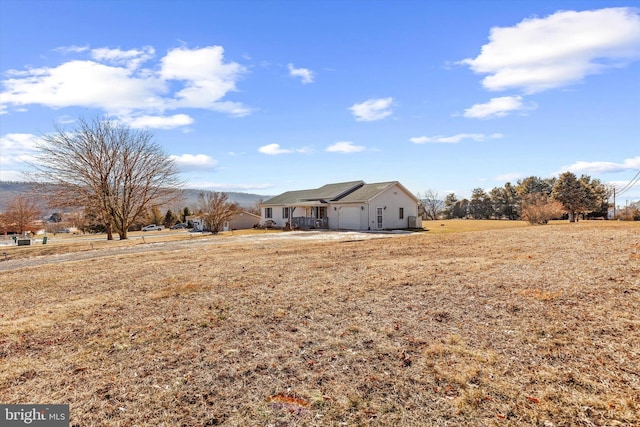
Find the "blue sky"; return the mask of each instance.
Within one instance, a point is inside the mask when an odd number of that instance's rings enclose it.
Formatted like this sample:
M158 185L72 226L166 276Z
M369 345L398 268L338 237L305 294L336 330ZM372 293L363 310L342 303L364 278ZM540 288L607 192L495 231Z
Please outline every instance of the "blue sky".
M432 190L443 196L451 192L468 198L474 188L490 189L529 176L552 177L566 170L590 176L623 189L640 170L640 6L637 2L593 1L164 1L160 0L60 1L0 0L0 180L22 180L38 136L52 131L55 124L72 129L77 118L103 116L151 131L164 150L176 160L187 187L275 195L284 191L317 187L327 183L362 179L369 182L398 180L414 193ZM640 183L621 194L617 202L640 199Z

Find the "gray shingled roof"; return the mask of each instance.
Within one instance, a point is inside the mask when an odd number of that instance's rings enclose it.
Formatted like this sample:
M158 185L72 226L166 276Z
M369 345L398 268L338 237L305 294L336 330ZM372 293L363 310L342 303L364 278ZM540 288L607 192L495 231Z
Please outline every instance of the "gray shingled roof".
M329 202L352 203L360 203L369 201L379 194L391 187L397 185L409 194L407 190L397 181L367 184L362 181L354 181L341 183L328 184L316 189L290 191L274 197L262 203L262 205L277 205L282 206L305 205L309 206L318 205Z
M315 194L311 197L314 199L335 200L361 186L364 185L364 181L354 181L342 183L327 184L317 189Z
M289 191L274 197L263 202L262 205L291 205L306 201L322 200L329 201L334 200L365 184L363 181L353 181L349 182L328 184L316 189Z
M376 183L370 184L366 184L361 187L355 191L347 195L339 200L341 202L365 202L371 199L388 188L398 183L396 180L391 182Z

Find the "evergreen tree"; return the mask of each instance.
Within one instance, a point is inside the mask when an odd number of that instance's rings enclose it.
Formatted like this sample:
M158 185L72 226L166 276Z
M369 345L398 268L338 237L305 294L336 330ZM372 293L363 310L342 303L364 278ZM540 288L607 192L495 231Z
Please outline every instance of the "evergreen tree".
M444 203L444 208L443 213L445 217L445 218L450 219L454 218L455 207L458 202L458 200L455 194L451 193L446 196Z
M555 183L555 178L545 179L533 176L531 176L524 179L518 181L515 190L519 197L522 197L529 194L537 193L541 193L547 196L549 196Z
M570 223L578 220L578 214L590 208L589 192L583 181L578 180L575 174L571 172L563 172L553 187L552 192L552 198L558 201L562 204L563 208L568 215Z
M168 209L166 213L163 221L163 225L167 228L169 228L179 222L179 218L170 210L172 209Z
M192 213L188 207L184 207L181 214L181 222L183 223L187 223L187 217L191 216L192 214Z
M470 203L468 199L465 198L455 203L453 211L453 218L457 218L462 219L466 218L469 214L469 207Z
M469 214L475 219L489 219L493 214L493 209L489 195L481 188L475 188L472 192L472 197L469 203Z

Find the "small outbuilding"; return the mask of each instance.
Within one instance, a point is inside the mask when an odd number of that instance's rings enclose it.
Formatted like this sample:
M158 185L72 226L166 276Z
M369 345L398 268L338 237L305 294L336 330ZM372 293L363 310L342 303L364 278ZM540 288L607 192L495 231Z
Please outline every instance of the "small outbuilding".
M250 229L260 224L261 218L260 216L255 214L244 211L241 211L233 216L232 219L226 222L223 227L223 231L237 230L246 229Z
M260 224L261 220L260 216L246 211L242 211L235 214L230 220L225 222L221 231L227 231L245 229L250 229ZM204 231L205 227L203 218L197 215L188 216L187 220L193 225L193 231Z

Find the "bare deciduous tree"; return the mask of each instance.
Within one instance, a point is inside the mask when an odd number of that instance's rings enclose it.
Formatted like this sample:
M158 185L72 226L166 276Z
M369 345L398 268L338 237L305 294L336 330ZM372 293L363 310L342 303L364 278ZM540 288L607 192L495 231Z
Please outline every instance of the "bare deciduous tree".
M91 121L80 119L76 128L68 132L56 126L55 132L43 136L38 146L40 153L34 166L40 181L55 183L54 190L49 199L50 205L61 207L83 207L94 213L105 225L108 240L113 239L113 231L118 232L120 239L126 239L129 227L153 205L169 203L178 197L181 184L177 177L177 170L174 163L153 140L153 135L147 131L132 129L125 125L107 120L96 118Z
M265 199L261 198L257 200L256 200L252 206L246 209L247 212L260 216L261 212L261 208L260 207L264 200Z
M151 208L147 215L147 218L146 225L151 224L161 225L164 221L164 217L161 212L159 207L155 205L151 207Z
M214 192L208 191L199 194L199 202L200 212L203 218L206 228L214 234L222 230L224 223L230 220L236 213L240 212L240 207L235 203L229 202L227 193L221 192Z
M540 192L526 194L522 198L520 208L521 214L521 218L533 225L547 224L549 220L560 217L563 211L563 207L560 202L550 199L550 197Z
M40 218L41 212L35 201L23 195L17 195L8 204L4 213L0 214L0 232L5 233L10 231L24 234L29 231L33 231L36 227L36 223Z
M424 213L426 219L435 220L439 218L442 213L445 206L445 202L440 197L438 193L433 190L427 190L422 197L419 193L417 195L421 202Z

